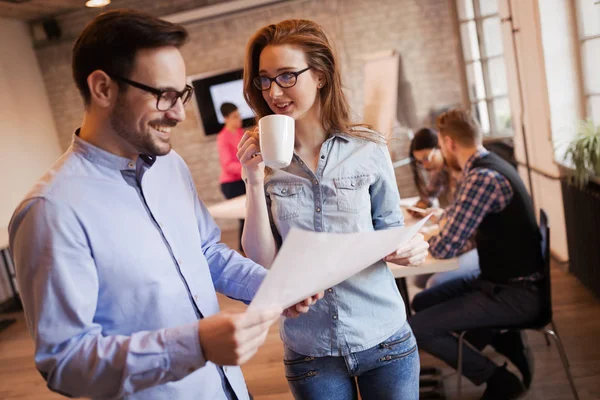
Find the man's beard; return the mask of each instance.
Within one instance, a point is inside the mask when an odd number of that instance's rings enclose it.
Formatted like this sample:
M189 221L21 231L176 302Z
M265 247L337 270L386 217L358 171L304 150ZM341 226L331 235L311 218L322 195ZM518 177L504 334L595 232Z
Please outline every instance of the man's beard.
M163 156L169 153L171 149L171 145L170 141L163 141L153 136L149 131L140 132L136 131L134 127L130 127L128 121L130 114L127 106L122 96L120 96L110 117L110 124L115 133L124 140L140 154L159 156ZM174 127L177 122L166 120L155 120L150 122L156 125L169 126Z
M444 157L445 162L448 167L457 172L463 171L459 164L457 159L455 155L449 154L445 154Z

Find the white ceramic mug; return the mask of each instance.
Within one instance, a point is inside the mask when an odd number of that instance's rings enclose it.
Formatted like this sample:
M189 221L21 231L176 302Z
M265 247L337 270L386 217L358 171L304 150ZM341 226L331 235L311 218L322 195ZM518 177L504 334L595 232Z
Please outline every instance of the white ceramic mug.
M290 164L293 155L295 122L293 118L285 115L279 115L275 114L266 116L260 119L258 124L261 153L265 166L278 169L286 167Z

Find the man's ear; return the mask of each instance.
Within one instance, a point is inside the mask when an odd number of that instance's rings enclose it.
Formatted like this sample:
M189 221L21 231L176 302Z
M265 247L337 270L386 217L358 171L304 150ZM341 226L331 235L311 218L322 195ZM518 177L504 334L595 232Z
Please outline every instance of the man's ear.
M447 135L443 137L445 147L453 153L455 153L457 149L456 146L456 142L453 138L448 135Z
M103 108L109 107L113 103L118 91L118 87L114 81L102 70L95 70L87 77L87 82L91 97L90 102L91 103Z

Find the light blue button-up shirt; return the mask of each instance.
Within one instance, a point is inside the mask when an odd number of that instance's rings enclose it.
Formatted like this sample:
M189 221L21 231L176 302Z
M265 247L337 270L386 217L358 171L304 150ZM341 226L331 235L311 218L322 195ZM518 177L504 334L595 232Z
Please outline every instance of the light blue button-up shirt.
M189 171L183 160L173 151L162 157L141 157L134 161L105 152L75 136L72 146L35 186L15 212L10 227L10 246L14 259L28 326L35 342L35 363L51 390L75 397L147 399L225 399L233 397L225 383L226 379L239 399L248 399L248 393L239 367L219 367L204 358L198 335L198 319L220 312L215 290L230 297L246 301L251 300L267 271L220 243L220 231L199 199Z
M402 226L404 222L399 203L400 199L389 153L386 146L344 135L333 135L324 142L320 151L316 173L312 172L296 154L289 167L279 170L273 170L267 175L265 186L270 222L277 240L285 239L292 226L318 232L363 232ZM325 297L314 305L309 312L295 319L282 320L281 333L284 344L297 353L312 356L339 356L368 349L388 338L402 327L406 320L405 308L392 274L382 260L325 292Z

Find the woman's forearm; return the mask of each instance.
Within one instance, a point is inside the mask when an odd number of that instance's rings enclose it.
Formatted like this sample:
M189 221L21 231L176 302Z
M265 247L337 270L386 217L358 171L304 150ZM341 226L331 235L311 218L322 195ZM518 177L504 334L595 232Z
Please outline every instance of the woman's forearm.
M247 257L266 268L270 267L274 259L277 252L277 247L275 239L271 230L265 196L264 188L263 184L254 184L248 183L246 186L247 190L246 215L242 237L242 246Z

